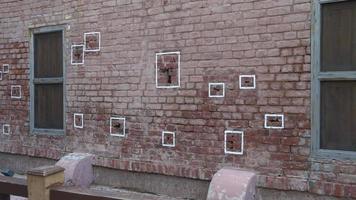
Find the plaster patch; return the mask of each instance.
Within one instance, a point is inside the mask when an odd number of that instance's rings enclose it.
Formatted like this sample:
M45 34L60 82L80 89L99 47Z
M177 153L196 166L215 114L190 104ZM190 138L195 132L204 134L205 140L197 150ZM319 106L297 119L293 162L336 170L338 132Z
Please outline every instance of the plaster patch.
M10 65L8 64L3 64L2 69L2 73L5 74L9 73L9 71Z
M10 135L10 131L11 133L10 129L10 125L8 124L4 124L2 128L3 132L3 134L8 135Z
M176 141L175 132L163 131L162 132L162 146L167 147L175 147L176 143Z
M264 127L267 129L284 129L284 115L282 114L265 114L265 120Z
M111 117L110 120L110 135L112 136L125 137L126 131L126 119L121 117Z
M180 61L181 57L180 52L168 52L164 53L156 53L156 88L179 88L180 86Z
M243 155L244 151L244 132L242 131L235 131L227 130L225 131L224 140L224 148L225 154Z
M225 97L225 83L209 83L209 97L212 98L216 97L217 98L221 98Z
M84 123L83 114L79 113L75 113L73 119L74 128L78 128L82 129L84 127Z
M100 51L101 47L101 36L100 32L87 32L89 33L84 33L84 39L85 51L88 52L96 52Z
M71 64L74 65L83 65L84 63L84 50L85 46L83 45L72 45L71 48Z
M11 88L11 99L21 99L22 97L22 87L19 85L12 85Z
M239 78L239 85L240 89L256 89L256 76L254 75L240 75Z

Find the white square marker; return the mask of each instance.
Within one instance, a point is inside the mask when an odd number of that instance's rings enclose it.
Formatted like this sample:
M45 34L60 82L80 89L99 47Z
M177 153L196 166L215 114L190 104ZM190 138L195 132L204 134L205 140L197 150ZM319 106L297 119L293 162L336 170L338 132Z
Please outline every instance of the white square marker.
M156 53L156 88L179 88L180 86L180 76L181 78L180 71L180 62L181 58L180 52L166 52L164 53ZM176 56L177 60L166 61L169 63L163 63L165 59L164 55L165 56ZM174 67L170 66L172 65L177 65ZM163 81L161 80L165 80L165 84ZM174 74L169 74L172 73ZM173 76L173 81L172 79Z
M221 98L225 97L225 83L209 83L209 97L212 98Z
M4 124L2 128L2 130L3 134L8 135L10 135L10 125L8 124Z
M73 124L74 124L74 128L78 128L82 129L84 127L84 123L83 114L79 113L74 113Z
M162 131L162 146L167 147L175 147L176 144L175 139L176 139L175 136L175 132L166 131Z
M85 45L72 45L71 48L71 64L74 65L83 65L84 63L84 54L85 56L84 51Z
M10 72L9 71L10 65L8 64L3 64L2 67L2 73L6 74Z
M21 99L22 97L21 86L19 85L12 85L11 88L11 99Z
M84 43L85 47L84 51L89 52L96 52L100 51L101 45L101 36L100 32L87 32L89 33L84 33Z
M111 117L110 120L110 135L112 136L125 137L126 127L126 120L125 118L117 117Z
M264 128L269 129L284 129L284 115L282 114L265 114L264 121Z
M244 153L244 132L242 131L236 131L226 130L224 134L224 150L225 154L243 155Z
M239 88L242 89L256 89L256 76L254 75L240 75L239 78Z

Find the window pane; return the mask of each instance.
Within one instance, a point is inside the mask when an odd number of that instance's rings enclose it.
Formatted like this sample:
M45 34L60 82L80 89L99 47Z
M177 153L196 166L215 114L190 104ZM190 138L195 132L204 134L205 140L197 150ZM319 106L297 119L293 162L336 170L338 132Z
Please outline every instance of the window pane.
M322 26L321 51L321 71L352 71L356 70L356 5L356 1L349 1L345 2L326 4L322 5Z
M35 78L62 77L63 72L62 67L63 69L63 59L62 36L62 32L51 32L53 33L34 34L34 72Z
M54 84L52 85L35 85L35 104L34 102L35 110L35 128L50 129L63 129L63 84Z
M356 81L329 81L325 82L321 82L321 135L320 139L321 145L321 149L339 150L352 151L356 151Z

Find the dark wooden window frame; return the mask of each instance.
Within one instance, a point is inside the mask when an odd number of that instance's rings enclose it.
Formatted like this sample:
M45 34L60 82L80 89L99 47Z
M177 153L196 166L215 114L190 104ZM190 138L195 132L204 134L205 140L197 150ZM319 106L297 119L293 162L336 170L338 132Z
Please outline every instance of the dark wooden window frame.
M321 14L321 8L323 4L350 1L348 0L313 0L312 34L312 65L311 69L312 77L312 110L312 120L311 118L312 126L311 134L312 136L312 156L315 158L327 159L346 160L356 160L356 152L348 151L336 150L320 149L320 119L321 108L320 89L321 81L339 81L343 80L352 81L356 81L356 71L349 71L327 72L322 72L321 69L321 21L322 23Z
M30 134L34 134L39 135L37 134L52 135L65 135L66 123L65 125L66 119L66 98L65 81L66 63L65 61L67 56L66 55L65 50L67 46L65 44L65 25L59 25L57 26L50 26L46 27L34 28L30 30L31 37L30 42ZM34 35L42 33L50 33L53 32L62 32L63 52L63 78L35 78L34 73ZM40 83L45 84L63 83L63 129L43 129L35 128L35 117L34 113L35 109L34 103L35 93L35 83L38 84Z

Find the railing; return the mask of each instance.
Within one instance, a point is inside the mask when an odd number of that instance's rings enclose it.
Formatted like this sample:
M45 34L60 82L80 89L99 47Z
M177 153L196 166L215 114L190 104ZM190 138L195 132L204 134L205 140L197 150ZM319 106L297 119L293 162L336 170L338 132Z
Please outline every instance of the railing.
M103 192L95 191L85 188L59 187L60 188L55 188L51 189L50 194L50 200L127 200L127 198L123 198L115 197L111 195L107 192Z
M123 200L125 198L115 197L108 192L100 191L96 191L85 188L64 187L60 186L61 187L53 187L49 189L50 193L49 200ZM10 195L13 195L23 197L28 197L28 190L27 181L24 179L15 178L11 177L0 176L0 200L10 200Z
M24 197L28 197L27 185L26 180L22 179L9 177L1 176L0 177L0 200L8 200L10 199L10 195L14 195Z

